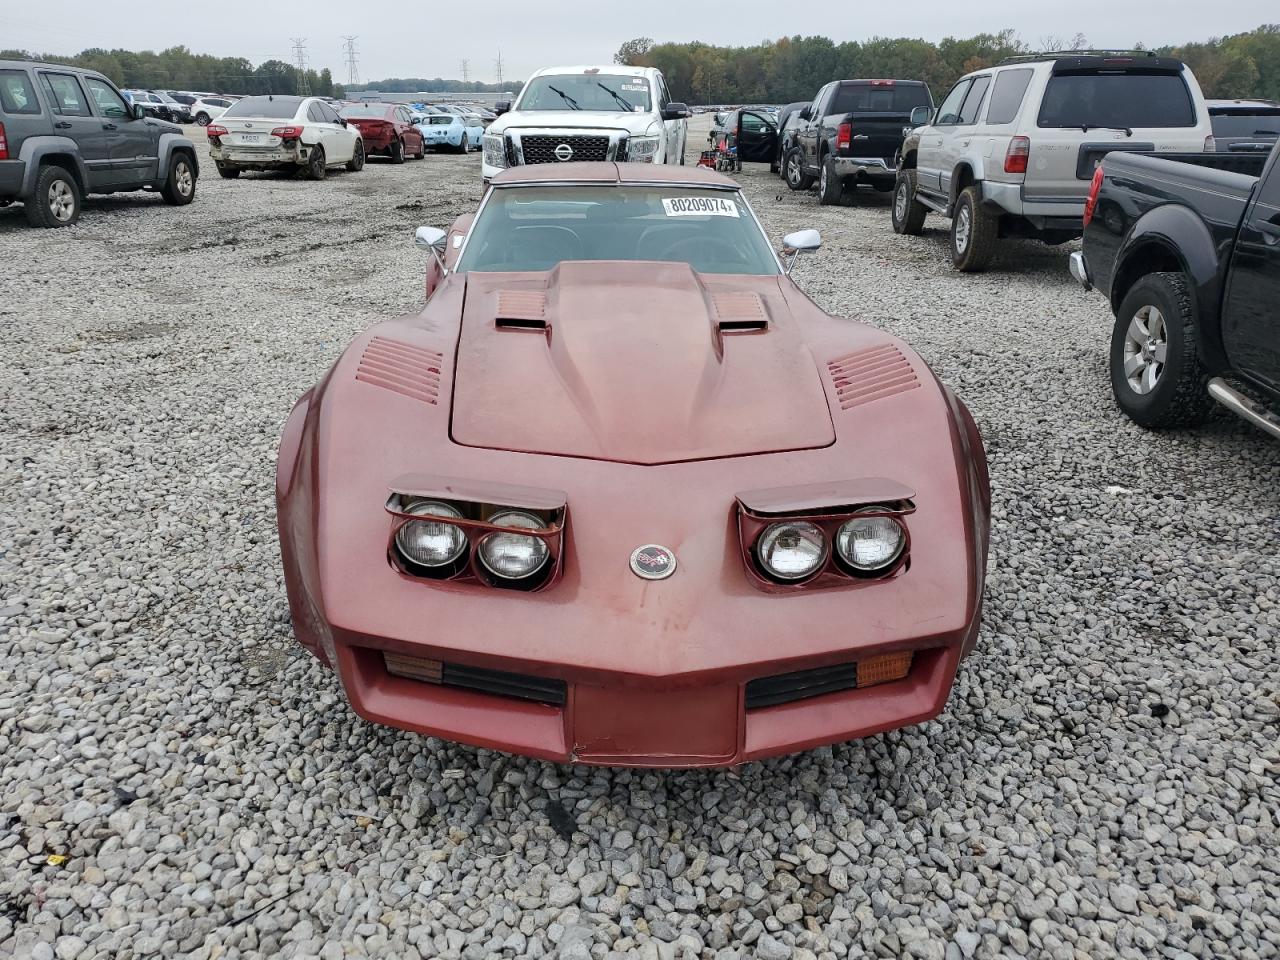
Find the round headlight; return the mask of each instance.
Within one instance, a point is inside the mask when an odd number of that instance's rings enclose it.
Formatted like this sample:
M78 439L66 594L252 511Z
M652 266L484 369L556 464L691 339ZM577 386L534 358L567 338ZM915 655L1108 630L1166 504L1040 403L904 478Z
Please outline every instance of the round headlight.
M828 549L826 539L820 528L812 523L800 521L776 523L766 528L757 541L756 551L758 559L766 572L780 580L793 581L803 579L816 571L826 559Z
M839 528L836 538L836 549L838 557L858 572L871 573L886 569L899 558L905 546L905 535L902 526L891 516L855 516ZM882 511L882 507L871 507L858 511L859 514Z
M524 579L537 573L548 562L549 552L546 542L539 537L504 532L490 533L481 541L478 552L481 563L494 576L509 580ZM527 513L516 511L506 511L491 516L487 522L499 526L541 530L546 525L537 517Z
M432 519L408 521L398 530L395 537L396 546L404 558L411 563L426 568L438 568L450 565L458 561L467 548L467 537L461 528L453 524ZM456 508L444 503L432 501L420 501L406 508L405 512L415 516L449 518L461 518L461 514Z

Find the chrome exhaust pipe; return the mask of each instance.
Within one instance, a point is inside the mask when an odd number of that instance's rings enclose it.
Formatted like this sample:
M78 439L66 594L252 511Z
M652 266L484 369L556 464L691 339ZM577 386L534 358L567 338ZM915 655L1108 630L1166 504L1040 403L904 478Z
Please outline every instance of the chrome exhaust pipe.
M1212 398L1238 416L1254 425L1276 439L1280 439L1280 417L1267 408L1231 387L1221 378L1214 378L1209 381L1208 390Z

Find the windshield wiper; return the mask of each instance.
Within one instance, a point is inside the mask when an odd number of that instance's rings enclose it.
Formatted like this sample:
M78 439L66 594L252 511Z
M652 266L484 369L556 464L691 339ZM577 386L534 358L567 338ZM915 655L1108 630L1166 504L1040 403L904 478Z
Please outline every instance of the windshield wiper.
M633 112L633 105L628 102L617 93L606 85L597 80L597 86L604 90L617 102L622 105L624 112Z
M548 84L548 89L557 94L567 103L570 105L571 109L578 110L582 109L576 100L561 90Z
M1097 125L1081 124L1082 131L1086 133L1091 129L1099 129L1116 130L1124 132L1128 137L1132 137L1133 133L1132 129L1128 127Z

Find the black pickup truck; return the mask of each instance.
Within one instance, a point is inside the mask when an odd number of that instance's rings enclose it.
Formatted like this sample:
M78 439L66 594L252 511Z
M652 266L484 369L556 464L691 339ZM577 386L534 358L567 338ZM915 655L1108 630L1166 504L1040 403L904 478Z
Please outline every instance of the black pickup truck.
M1280 440L1280 284L1280 148L1267 154L1108 154L1096 172L1085 207L1083 251L1071 254L1071 274L1087 288L1095 285L1109 300L1116 318L1110 348L1110 375L1117 406L1139 425L1152 428L1192 425L1208 417L1215 401Z
M820 204L836 204L861 182L885 193L893 190L897 172L895 159L916 107L932 111L933 103L928 86L922 81L882 79L834 81L823 86L811 104L800 111L793 144L783 161L784 177L792 190L808 190L817 180Z

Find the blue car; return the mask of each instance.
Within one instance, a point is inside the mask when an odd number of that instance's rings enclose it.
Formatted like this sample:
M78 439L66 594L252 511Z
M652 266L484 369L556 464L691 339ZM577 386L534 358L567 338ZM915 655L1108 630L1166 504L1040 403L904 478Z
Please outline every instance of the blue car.
M483 149L483 125L478 117L466 117L446 112L431 112L420 116L415 125L422 134L427 147L442 148L448 147L460 152Z

